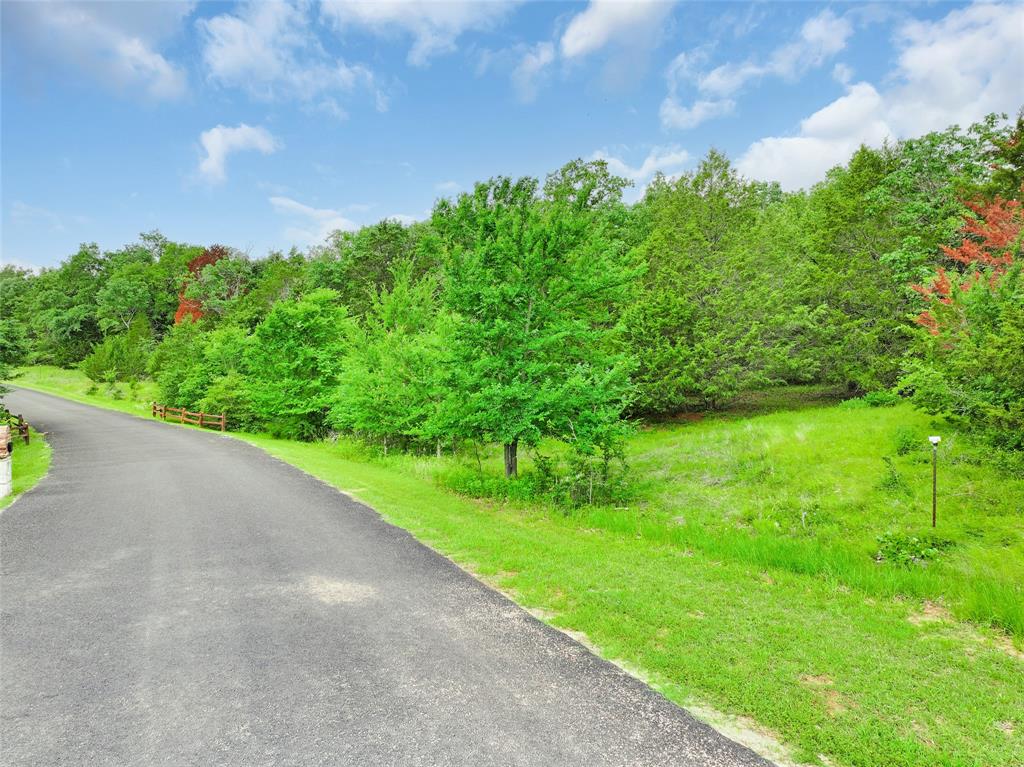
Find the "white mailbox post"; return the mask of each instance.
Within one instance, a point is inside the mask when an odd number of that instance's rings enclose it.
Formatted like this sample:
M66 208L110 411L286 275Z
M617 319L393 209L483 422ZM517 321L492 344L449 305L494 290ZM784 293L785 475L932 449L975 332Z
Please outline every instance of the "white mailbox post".
M11 430L9 425L0 425L0 498L4 498L11 494L12 490L12 459L9 450L11 443Z

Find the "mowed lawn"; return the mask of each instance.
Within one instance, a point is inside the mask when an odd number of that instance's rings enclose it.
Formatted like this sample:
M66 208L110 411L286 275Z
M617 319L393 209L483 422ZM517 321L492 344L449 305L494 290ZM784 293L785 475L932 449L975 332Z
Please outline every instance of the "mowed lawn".
M466 498L441 488L438 479L462 462L476 466L476 458L375 457L348 442L299 443L246 434L242 438L357 497L561 628L582 633L601 653L640 674L666 695L726 728L745 727L781 741L796 762L842 765L978 765L1024 765L1024 665L1019 632L1024 515L1024 481L1008 467L1001 467L942 424L905 406L861 409L820 403L812 397L798 409L688 421L642 429L631 441L628 458L640 483L635 500L622 507L570 510ZM931 453L925 438L932 432L945 435L940 457L939 537L946 543L926 565L876 561L879 535L930 535ZM787 399L760 409L794 405Z
M11 456L12 480L12 493L4 498L0 499L0 509L4 508L13 502L20 494L33 487L47 472L50 464L51 450L40 433L32 429L30 435L30 443L26 446L18 436L14 437L14 450Z

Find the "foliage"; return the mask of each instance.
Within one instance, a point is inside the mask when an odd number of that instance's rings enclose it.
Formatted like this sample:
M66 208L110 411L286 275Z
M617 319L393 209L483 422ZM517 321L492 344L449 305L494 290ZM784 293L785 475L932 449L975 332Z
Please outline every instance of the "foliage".
M345 335L348 322L345 309L338 302L337 292L321 288L299 299L278 302L254 332L246 353L250 397L254 413L265 422L272 433L292 437L310 439L325 435L328 414L333 404L345 350Z
M937 558L953 544L950 540L931 534L926 534L921 536L911 535L895 532L888 532L878 537L878 550L875 556L877 562L887 562L900 566L925 566L929 562Z
M438 428L439 403L444 394L442 386L442 318L438 315L436 279L426 277L414 282L414 263L408 260L394 263L390 288L376 289L361 320L350 324L346 355L339 375L336 399L331 409L330 422L335 428L380 440L386 453L389 443L409 445L444 436Z
M914 403L930 413L946 415L964 427L985 433L995 444L1008 449L1024 449L1024 303L1024 277L1022 273L1021 252L1024 223L1020 201L997 198L988 205L972 205L974 215L964 219L962 241L958 247L944 249L954 269L940 268L929 284L915 286L926 304L916 321L928 332L920 334L916 357L910 361L901 386L913 396Z
M619 250L609 241L599 219L600 206L614 204L610 196L587 191L605 182L600 165L590 170L579 168L550 180L545 197L539 197L537 180L499 178L480 184L453 203L443 199L435 209L433 223L443 242L445 262L445 303L453 315L446 415L450 431L462 436L504 444L506 476L516 475L518 444L535 445L544 436L560 438L584 453L607 452L615 440L619 419L629 399L629 358L613 348L616 332L616 309L627 294L630 275Z
M139 316L134 319L125 333L105 337L80 364L82 370L94 383L136 380L146 373L152 346L152 337L150 328L144 316Z

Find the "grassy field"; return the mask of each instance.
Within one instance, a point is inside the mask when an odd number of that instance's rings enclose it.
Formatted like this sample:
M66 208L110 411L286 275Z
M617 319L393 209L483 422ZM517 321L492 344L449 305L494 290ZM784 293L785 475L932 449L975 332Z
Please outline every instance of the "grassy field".
M29 445L25 445L16 437L14 451L11 458L12 462L12 494L0 500L0 509L4 508L13 502L20 494L36 485L49 470L51 451L49 446L38 432L31 430Z
M640 480L635 500L624 507L568 510L467 498L442 489L439 480L477 459L399 455L382 458L352 443L295 443L257 435L239 436L353 495L565 630L582 633L599 652L635 671L671 698L721 725L742 726L783 742L795 761L839 766L1024 766L1024 656L1019 649L1024 551L1024 479L999 466L940 423L906 407L866 408L830 404L822 391L798 390L747 401L738 413L645 428L630 441L629 460ZM133 412L124 401L83 394L88 385L77 373L36 371L15 383ZM930 534L930 433L942 433L938 538L923 549L909 541ZM880 536L888 535L885 559L876 562ZM496 455L485 462L485 470L498 471ZM926 560L899 564L917 553Z

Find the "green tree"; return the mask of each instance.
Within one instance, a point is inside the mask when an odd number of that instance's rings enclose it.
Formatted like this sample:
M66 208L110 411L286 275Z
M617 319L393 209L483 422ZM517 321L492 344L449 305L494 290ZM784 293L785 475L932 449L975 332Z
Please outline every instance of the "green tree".
M517 475L519 444L534 445L545 435L564 440L580 450L593 449L617 423L629 396L629 358L613 349L617 326L617 308L625 297L632 276L591 206L595 202L587 186L601 184L601 172L570 172L571 185L552 184L541 199L536 179L495 178L453 201L441 200L435 208L433 223L443 242L445 262L445 302L453 314L448 414L452 431L474 438L503 444L506 476ZM605 195L597 194L597 204L606 203Z
M771 383L774 356L783 353L775 344L776 326L786 317L789 297L778 289L791 277L793 259L781 266L773 253L758 252L765 243L754 239L768 205L782 198L777 188L742 180L722 153L711 151L696 170L671 183L659 177L646 195L652 218L651 233L634 254L646 270L640 293L626 311L626 343L638 358L636 411L647 414L671 412L693 406L716 408L742 389Z
M338 295L333 291L321 288L299 299L278 302L255 331L246 356L250 396L255 413L266 421L272 432L285 436L309 439L323 435L326 430L328 412L334 403L345 350L344 342L348 321L345 310L338 302Z
M402 261L393 265L393 287L376 291L369 308L360 321L351 323L348 349L339 378L337 398L331 412L331 422L335 427L380 439L386 452L389 444L419 442L441 437L436 430L441 397L442 322L437 301L437 280L431 277L414 280L412 262Z

